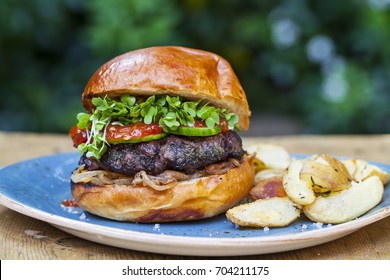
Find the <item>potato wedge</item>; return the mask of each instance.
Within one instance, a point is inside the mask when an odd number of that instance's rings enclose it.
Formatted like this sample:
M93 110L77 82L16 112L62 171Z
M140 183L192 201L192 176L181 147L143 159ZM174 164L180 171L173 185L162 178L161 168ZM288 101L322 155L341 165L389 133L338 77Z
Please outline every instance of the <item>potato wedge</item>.
M226 214L228 220L234 224L244 227L281 227L289 225L299 217L301 212L300 206L291 201L288 197L275 197L267 199L262 199L246 204L240 205L228 210Z
M332 192L330 196L325 197L319 196L312 204L303 206L303 213L311 220L317 222L336 224L346 222L358 217L373 208L381 201L384 191L384 187L382 182L378 176L371 176L362 182L358 183L353 182L350 188L337 192Z
M319 193L329 193L332 191L338 191L349 188L351 185L350 175L345 165L336 159L328 155L322 155L317 158L307 160L303 165L300 171L299 175L300 179L308 183L312 184L314 192Z
M275 177L268 178L257 183L250 191L250 196L253 200L269 198L276 197L286 197L287 195L284 189L283 184L283 177L281 176L273 176Z
M305 205L313 203L316 197L314 192L312 188L311 182L307 182L300 179L300 172L302 168L303 164L303 160L293 160L288 169L287 174L283 178L283 185L286 192L289 198L294 202L301 205Z
M254 181L256 185L258 183L261 181L274 177L282 177L284 176L286 172L285 170L277 169L265 169L256 173Z
M319 156L318 159L325 160L328 164L330 166L337 172L341 174L342 176L347 177L350 182L352 180L352 176L350 174L348 170L343 163L339 160L328 154L323 154Z
M378 176L384 185L385 184L389 181L389 174L385 171L381 169L377 166L369 163L366 161L358 159L351 159L347 160L343 160L342 162L346 168L349 172L353 180L360 182L372 176Z
M254 162L255 169L255 173L256 173L267 168L265 164L262 161L255 157Z
M357 169L357 160L355 159L350 159L346 160L342 160L342 162L348 171L353 180L357 181L359 181L355 179L355 173Z
M256 152L256 158L263 162L266 168L271 169L286 169L289 165L291 161L290 155L284 147L276 145L270 144L261 143L261 144L254 145L247 148L248 153L252 153Z

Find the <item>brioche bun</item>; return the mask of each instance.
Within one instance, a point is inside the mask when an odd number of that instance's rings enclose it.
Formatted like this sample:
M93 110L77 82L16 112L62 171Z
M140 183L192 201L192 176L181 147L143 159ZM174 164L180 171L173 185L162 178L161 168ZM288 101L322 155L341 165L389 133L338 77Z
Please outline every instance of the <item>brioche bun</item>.
M165 94L182 96L194 100L204 99L216 107L227 108L238 115L239 121L238 125L241 130L247 130L249 126L250 111L244 91L230 64L223 58L213 53L189 48L170 46L161 46L142 49L128 52L109 61L99 68L88 82L82 95L82 104L89 113L94 108L91 100L95 97L102 97L106 95L112 98L117 98L126 93L135 96L161 95Z
M158 191L148 186L142 187L134 187L126 185L94 185L90 183L85 184L79 183L72 183L72 194L78 203L80 207L96 215L115 220L148 223L197 220L211 217L220 214L240 202L248 193L252 186L254 178L254 169L253 164L254 156L251 155L244 158L238 167L233 168L223 175L214 175L180 182L175 186L169 189L162 191Z

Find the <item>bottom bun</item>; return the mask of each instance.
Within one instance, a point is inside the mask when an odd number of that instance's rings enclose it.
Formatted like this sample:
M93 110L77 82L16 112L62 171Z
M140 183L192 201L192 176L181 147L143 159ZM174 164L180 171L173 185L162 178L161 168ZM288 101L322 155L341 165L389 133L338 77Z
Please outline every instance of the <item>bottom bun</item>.
M135 187L123 185L108 185L100 186L89 183L72 183L72 194L80 207L91 213L107 218L116 220L148 223L182 221L197 220L211 217L217 215L238 204L243 198L247 196L253 185L254 175L253 154L242 160L239 166L231 169L227 173L220 175L214 175L180 182L170 189L159 191L147 186Z

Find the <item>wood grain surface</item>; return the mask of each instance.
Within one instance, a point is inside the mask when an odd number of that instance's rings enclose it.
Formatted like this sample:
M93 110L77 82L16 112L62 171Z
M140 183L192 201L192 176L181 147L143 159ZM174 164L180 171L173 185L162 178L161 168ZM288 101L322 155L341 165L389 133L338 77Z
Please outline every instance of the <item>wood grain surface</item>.
M76 260L87 259L184 259L221 259L219 258L210 258L154 254L117 248L95 243L72 236L44 222L37 220L0 206L0 259L72 259ZM298 250L279 253L250 256L231 257L227 259L267 259L271 260L310 259L328 259L332 260L343 259L390 259L390 217L374 223L340 239L320 245ZM339 136L284 136L278 137L244 138L244 145L262 142L272 143L284 146L290 153L326 153L347 156L386 163L390 165L390 135L351 136L341 135ZM15 163L22 160L64 152L75 151L68 136L62 135L0 132L0 167Z

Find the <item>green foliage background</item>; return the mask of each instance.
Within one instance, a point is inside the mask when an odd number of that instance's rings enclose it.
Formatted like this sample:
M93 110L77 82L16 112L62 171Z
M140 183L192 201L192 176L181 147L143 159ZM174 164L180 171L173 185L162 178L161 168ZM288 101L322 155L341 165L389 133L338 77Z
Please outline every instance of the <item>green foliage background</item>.
M87 1L69 0L1 0L0 8L0 130L7 130L47 132L66 132L76 121L75 114L83 110L80 103L80 96L84 86L90 77L99 66L116 55L132 50L153 45L180 45L207 50L221 55L230 61L241 81L246 92L254 115L268 113L290 116L302 123L305 133L390 133L390 125L390 0L330 1L288 0L273 1L259 0L185 0L181 1L163 0L91 0Z

